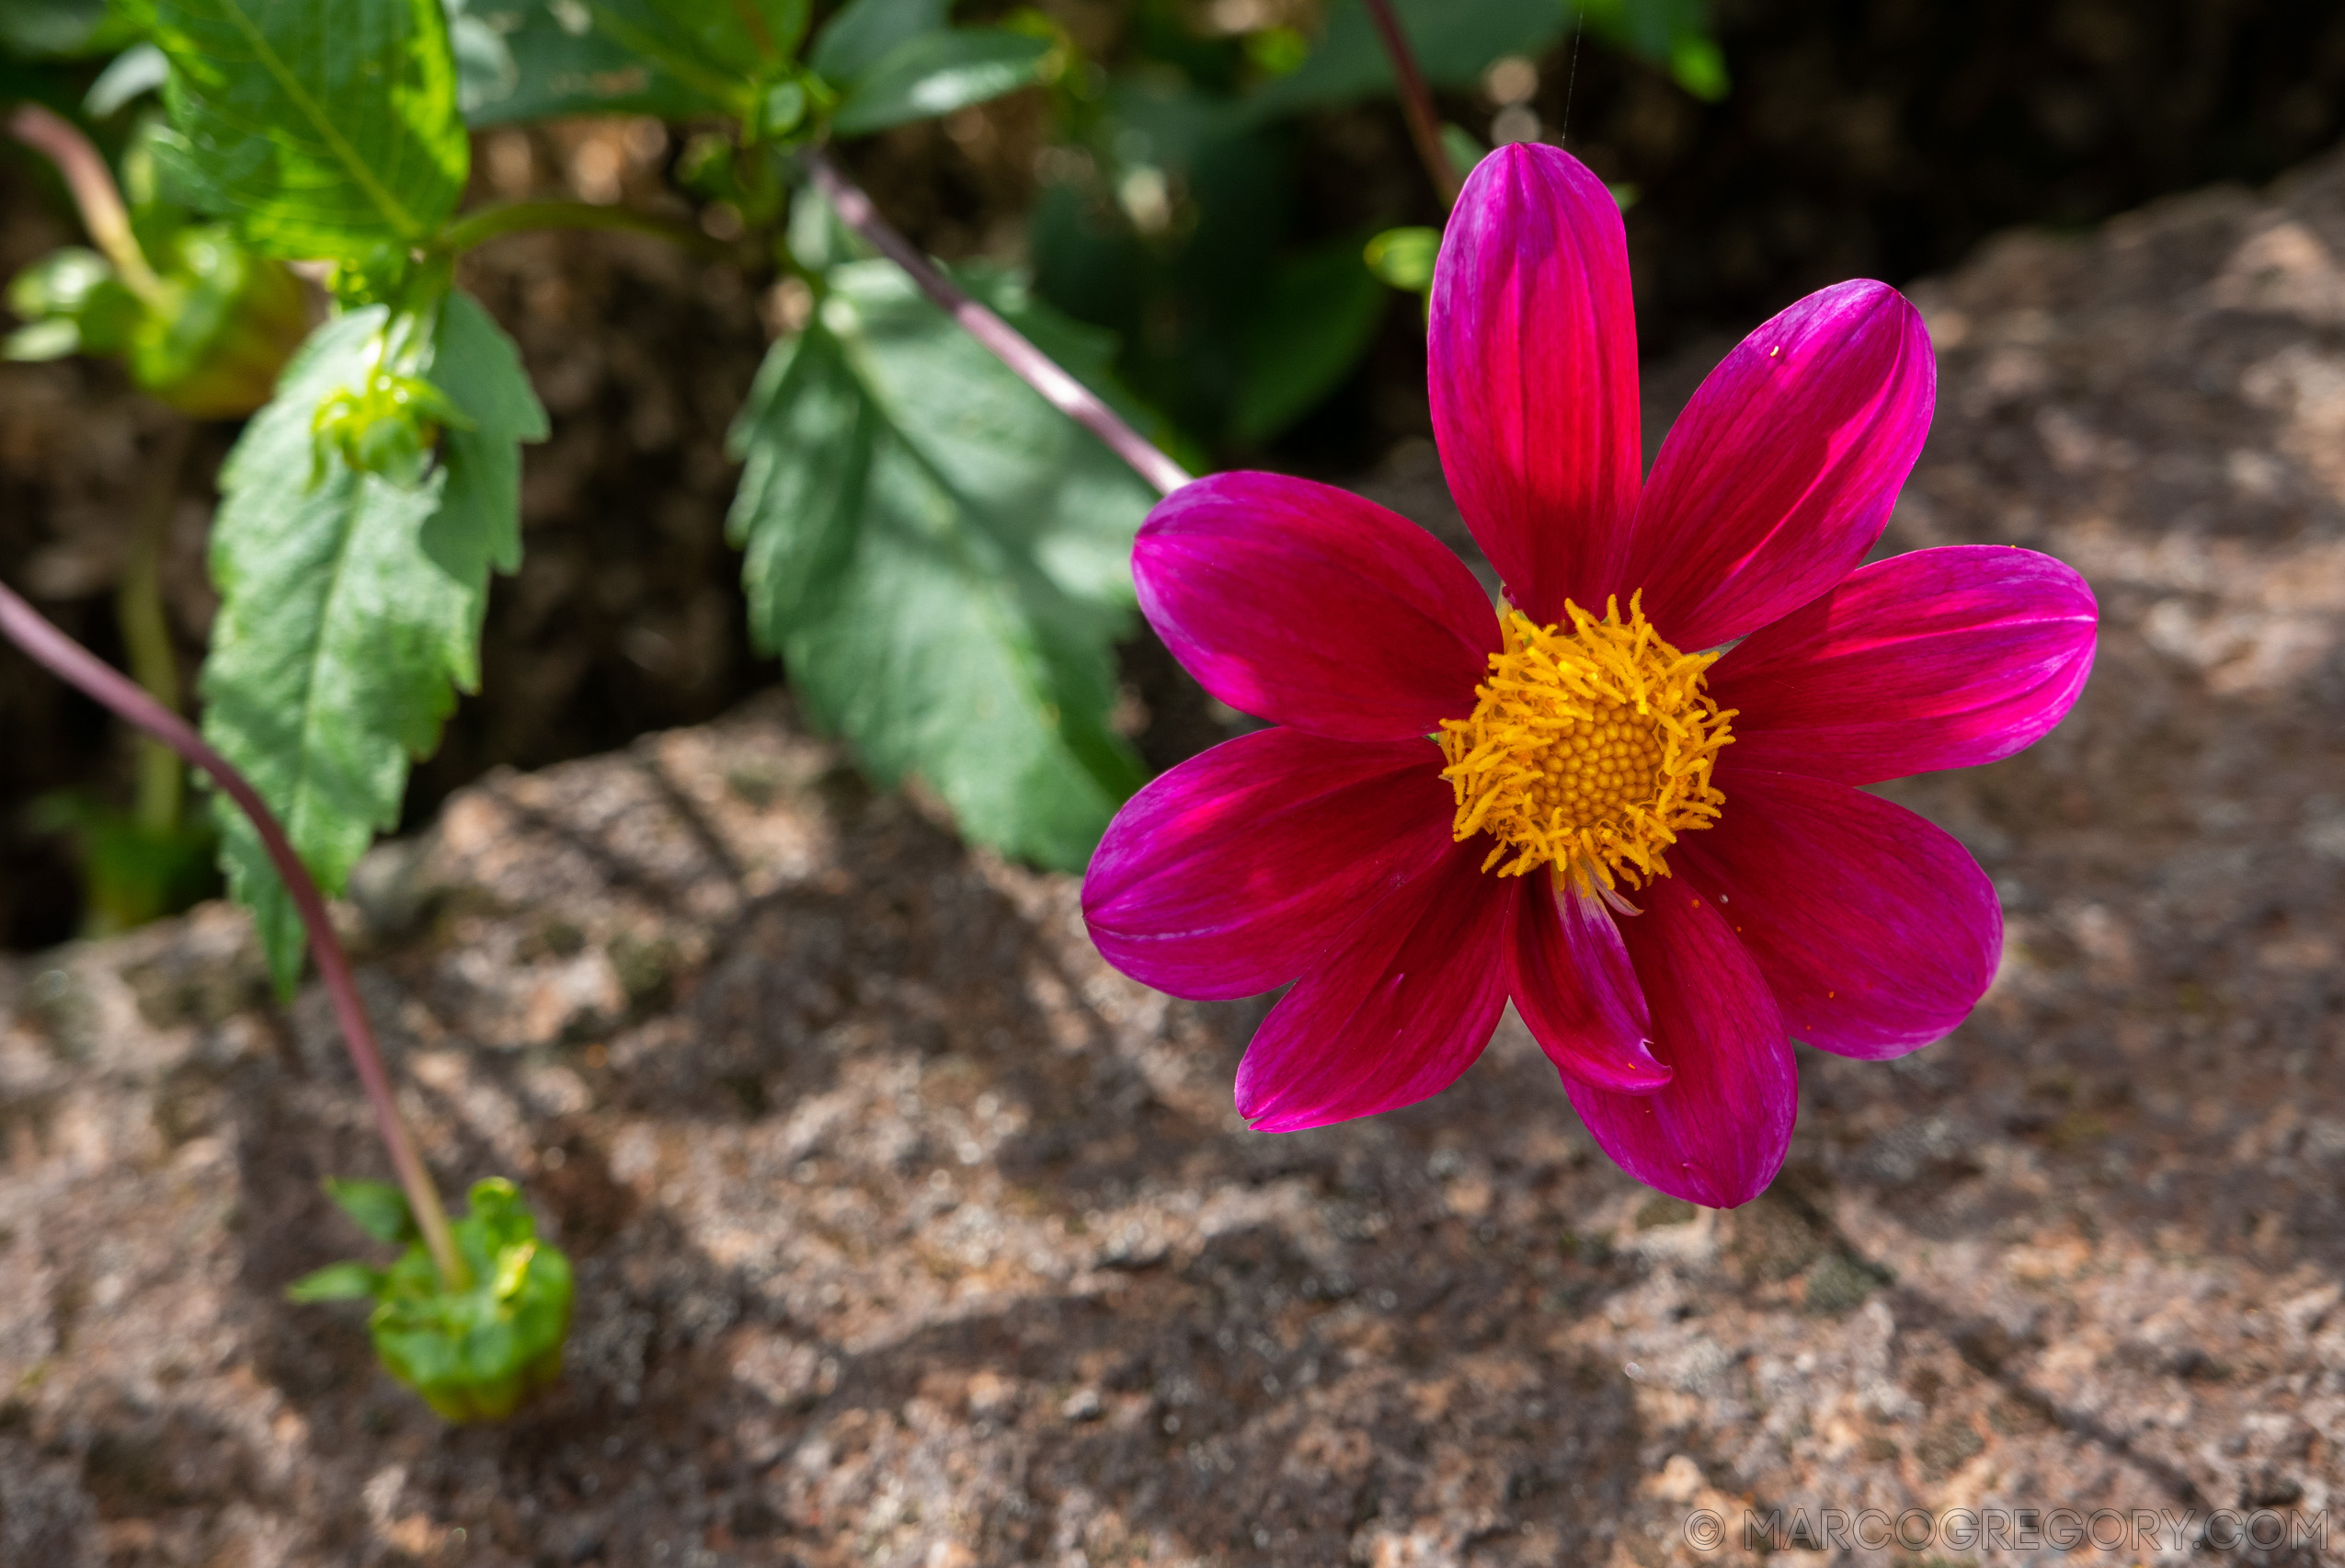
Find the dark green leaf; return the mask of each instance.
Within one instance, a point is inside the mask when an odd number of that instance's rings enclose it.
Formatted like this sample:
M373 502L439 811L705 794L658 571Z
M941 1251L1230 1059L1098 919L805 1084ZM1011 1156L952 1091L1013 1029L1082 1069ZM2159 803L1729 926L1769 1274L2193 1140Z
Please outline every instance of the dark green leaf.
M249 424L224 467L212 544L213 577L223 599L203 678L206 736L246 773L281 818L306 864L329 891L338 891L376 830L395 825L411 757L429 753L458 691L476 686L478 631L491 567L509 572L519 562L517 442L543 439L545 421L510 343L475 303L458 293L444 303L428 377L472 425L442 431L439 463L412 486L349 468L334 444L320 450L313 425L321 404L368 376L383 308L355 310L322 327L288 368L276 399ZM303 939L298 918L251 828L225 800L217 803L233 891L254 908L280 987L299 975Z
M847 737L880 782L915 773L945 797L968 838L1057 867L1083 865L1115 807L1140 779L1135 759L1106 724L1115 693L1114 644L1132 624L1129 544L1153 495L1090 435L1058 413L923 299L892 264L867 261L836 268L816 324L773 349L733 436L747 466L730 523L747 555L753 626L763 644L780 651L810 715ZM1011 278L972 273L962 279L1079 377L1102 384L1110 349L1104 338L1027 301Z
M156 0L155 40L171 58L172 74L165 94L176 132L155 149L167 182L192 205L235 219L255 246L279 256L356 259L388 243L409 246L428 241L453 211L467 176L468 143L458 109L455 71L440 0Z
M1390 298L1363 259L1358 243L1346 239L1282 262L1273 274L1243 337L1245 374L1231 417L1230 432L1239 442L1256 445L1270 439L1319 403L1342 382L1367 349Z
M850 92L832 120L832 130L841 136L860 135L917 120L940 116L1000 96L1033 83L1054 47L1047 39L996 29L955 29L921 34L891 51Z
M753 110L761 82L794 61L809 18L810 0L588 0L595 29L710 101L745 119Z
M1395 7L1427 80L1438 87L1463 88L1474 86L1488 64L1508 54L1539 54L1564 36L1567 7L1516 0L1396 0ZM1330 6L1324 38L1301 69L1268 83L1247 101L1254 113L1263 116L1342 104L1394 91L1390 63L1359 0L1338 0Z
M288 1300L306 1304L349 1299L372 1299L383 1289L383 1272L354 1261L330 1265L293 1282L285 1291Z
M544 0L469 0L465 19L492 36L504 59L491 59L480 40L470 44L479 56L465 77L463 109L468 123L479 127L586 113L631 113L681 119L726 101L696 93L594 27L586 6ZM465 62L465 31L455 29L460 69Z
M1695 97L1712 101L1725 96L1729 84L1723 57L1709 29L1709 0L1582 0L1581 12L1589 29L1609 43L1668 69L1680 86Z
M830 82L841 85L852 84L870 72L891 51L912 39L944 27L952 0L852 0L818 33L808 62L814 70Z
M395 1184L366 1180L349 1180L327 1177L321 1184L328 1197L368 1235L380 1242L400 1244L413 1240L419 1234L404 1191Z
M112 14L105 0L6 0L0 6L0 52L35 59L76 59L107 52L128 44L136 34L125 17Z

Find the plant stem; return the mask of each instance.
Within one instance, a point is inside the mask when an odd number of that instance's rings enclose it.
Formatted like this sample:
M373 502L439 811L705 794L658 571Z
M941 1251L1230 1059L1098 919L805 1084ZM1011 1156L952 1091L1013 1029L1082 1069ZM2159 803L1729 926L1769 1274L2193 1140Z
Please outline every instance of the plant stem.
M116 611L130 666L140 685L166 708L177 714L181 708L181 676L172 645L162 592L162 557L166 547L180 472L190 442L191 429L187 421L174 417L165 429L134 516L130 555L116 595ZM141 740L135 813L139 826L158 839L177 830L183 810L184 777L180 759L168 746L152 738Z
M91 239L111 262L123 284L143 299L153 301L161 292L161 284L137 244L125 206L106 160L74 125L39 104L21 104L7 123L15 137L46 155L57 168L78 209Z
M380 1132L445 1288L459 1291L471 1288L471 1275L456 1247L446 1214L395 1102L349 963L333 926L324 898L269 807L240 773L200 738L189 723L49 622L5 584L0 584L0 632L37 662L128 721L161 739L188 761L206 772L249 818L303 920L314 956L331 1000L349 1055L370 1102Z
M1392 65L1403 113L1420 157L1446 209L1454 207L1462 188L1460 178L1442 139L1440 120L1429 89L1390 0L1362 0Z
M869 198L823 149L809 147L799 152L800 163L843 222L904 270L932 301L1050 404L1091 431L1145 480L1166 496L1190 482L1192 476L1167 454L1142 437L1086 386L1047 357L1005 320L964 292L884 219Z
M696 231L627 208L566 200L520 200L486 206L451 223L440 244L451 252L460 252L503 235L531 229L591 229L645 233L703 253L722 254L726 247Z

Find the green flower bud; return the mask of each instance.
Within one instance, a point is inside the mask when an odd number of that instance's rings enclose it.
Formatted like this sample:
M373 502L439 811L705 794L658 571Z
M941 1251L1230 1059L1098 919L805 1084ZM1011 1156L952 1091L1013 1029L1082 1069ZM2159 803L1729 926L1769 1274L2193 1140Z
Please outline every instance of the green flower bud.
M475 1184L469 1193L469 1212L452 1222L453 1240L473 1277L466 1289L448 1290L422 1241L413 1241L391 1269L378 1272L358 1264L333 1265L297 1282L288 1292L294 1300L314 1301L372 1297L376 1302L368 1324L378 1356L391 1374L417 1391L436 1413L452 1423L501 1420L559 1377L573 1307L573 1277L567 1257L535 1234L534 1221L510 1181L492 1179Z

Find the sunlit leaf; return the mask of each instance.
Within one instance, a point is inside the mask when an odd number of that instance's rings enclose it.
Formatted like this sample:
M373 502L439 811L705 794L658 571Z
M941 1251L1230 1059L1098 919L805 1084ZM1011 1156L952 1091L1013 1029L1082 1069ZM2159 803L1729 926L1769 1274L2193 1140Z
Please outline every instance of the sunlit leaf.
M948 801L968 838L1052 866L1081 867L1116 806L1140 779L1135 758L1107 725L1115 695L1114 644L1134 623L1128 550L1153 495L1094 439L1048 406L918 293L892 264L864 261L834 269L818 320L772 349L733 437L746 467L730 523L747 558L753 630L779 653L811 717L851 740L866 768L884 784L915 773ZM1012 278L972 272L962 279L1073 372L1099 385L1110 353L1108 341L1026 300Z
M154 0L154 35L173 67L165 94L175 131L155 147L167 183L193 206L235 219L251 244L270 254L298 258L359 258L386 244L413 245L429 240L455 207L468 173L468 141L458 110L456 76L440 0Z
M354 1261L332 1264L295 1281L284 1291L288 1299L296 1303L309 1304L349 1299L372 1299L380 1292L384 1279L383 1272Z
M478 635L490 572L518 566L518 442L543 439L545 422L512 346L478 306L459 293L445 303L428 377L471 421L441 431L438 462L412 486L350 468L337 447L316 441L316 410L335 394L369 375L383 308L356 310L321 327L288 369L275 400L251 421L224 466L212 543L213 578L223 598L202 681L205 735L253 780L320 884L337 892L378 830L395 826L411 759L432 751L457 692L476 687ZM280 987L300 973L303 930L251 826L223 800L218 812L233 892L255 910Z

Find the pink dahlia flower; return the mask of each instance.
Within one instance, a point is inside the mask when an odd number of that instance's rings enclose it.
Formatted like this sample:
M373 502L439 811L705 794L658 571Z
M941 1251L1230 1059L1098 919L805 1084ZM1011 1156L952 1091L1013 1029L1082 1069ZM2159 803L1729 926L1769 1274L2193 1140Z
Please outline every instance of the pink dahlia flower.
M1861 567L1923 443L1934 400L1934 358L1916 311L1884 284L1851 281L1806 297L1751 334L1710 376L1642 475L1634 327L1622 224L1606 187L1560 150L1516 144L1488 157L1470 177L1444 237L1432 299L1429 381L1436 431L1451 491L1505 587L1495 611L1463 564L1409 521L1342 490L1275 475L1234 472L1192 483L1155 509L1133 558L1142 610L1183 664L1218 699L1272 722L1154 780L1114 820L1085 879L1084 913L1098 947L1127 975L1187 998L1240 998L1294 981L1251 1041L1235 1086L1241 1113L1266 1131L1314 1127L1408 1104L1447 1088L1481 1051L1511 998L1598 1144L1642 1182L1705 1206L1737 1206L1761 1192L1784 1160L1797 1102L1792 1038L1851 1058L1890 1059L1943 1036L1969 1013L1996 968L2002 920L1989 879L1949 834L1859 785L2007 757L2047 733L2074 704L2091 666L2098 609L2083 579L2048 556L2008 547L1934 548Z

